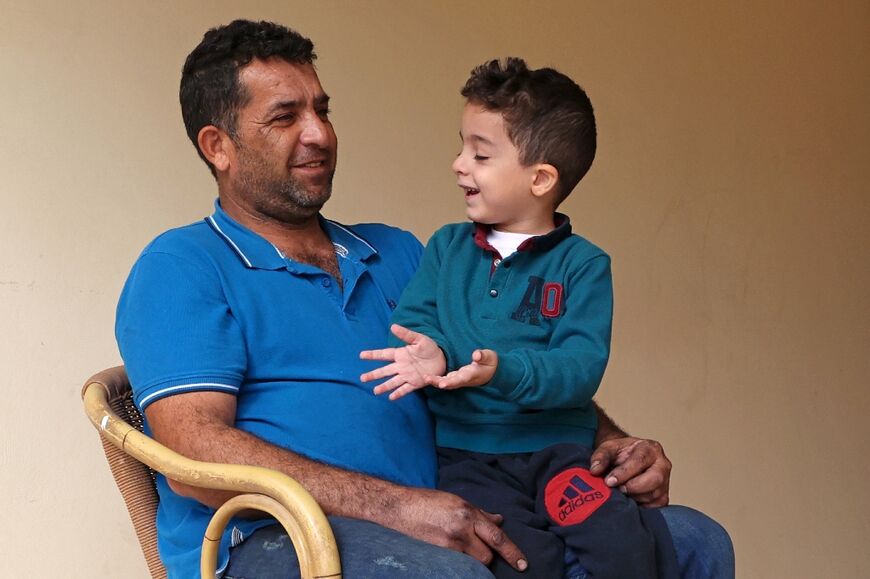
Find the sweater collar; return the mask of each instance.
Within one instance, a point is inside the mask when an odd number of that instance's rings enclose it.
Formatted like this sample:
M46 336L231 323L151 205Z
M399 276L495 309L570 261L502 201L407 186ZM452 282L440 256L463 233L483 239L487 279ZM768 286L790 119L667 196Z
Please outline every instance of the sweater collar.
M518 252L535 251L544 251L549 250L571 234L571 228L569 216L559 213L555 213L554 220L556 227L546 234L531 237L522 243L517 249ZM474 222L473 237L475 244L487 251L497 252L498 251L487 242L487 235L493 227L489 225Z

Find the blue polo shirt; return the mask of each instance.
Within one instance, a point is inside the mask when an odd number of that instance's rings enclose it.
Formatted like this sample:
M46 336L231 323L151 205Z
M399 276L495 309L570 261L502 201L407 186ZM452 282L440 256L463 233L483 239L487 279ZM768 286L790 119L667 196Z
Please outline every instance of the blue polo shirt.
M323 462L411 486L434 487L436 477L432 421L421 397L408 396L394 402L372 395L371 386L360 383L359 376L380 363L359 360L359 351L385 347L391 313L419 263L422 247L410 233L380 224L346 226L321 218L321 225L335 245L344 288L321 269L288 259L268 241L231 219L216 201L214 214L203 221L164 233L147 246L135 264L123 290L117 310L116 336L133 388L136 404L142 409L162 398L191 391L220 391L237 396L236 427L282 447ZM213 511L193 500L172 493L163 477L159 477L160 504L157 521L160 553L172 579L198 576L201 539ZM227 565L229 548L269 521L233 520L222 541L219 569Z

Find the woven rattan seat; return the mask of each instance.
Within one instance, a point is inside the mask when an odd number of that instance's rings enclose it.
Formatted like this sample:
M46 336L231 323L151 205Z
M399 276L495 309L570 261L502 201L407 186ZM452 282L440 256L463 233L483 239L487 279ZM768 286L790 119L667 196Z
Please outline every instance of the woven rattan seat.
M298 555L303 579L341 579L341 569L335 540L326 518L312 497L299 484L284 474L258 467L206 463L190 460L161 445L144 434L143 416L133 402L131 386L123 367L115 367L96 374L85 383L82 392L87 415L98 431L110 469L126 505L152 577L165 579L167 575L157 550L156 516L159 499L156 488L155 471L175 480L196 486L242 492L217 510L203 538L201 577L214 579L218 545L223 531L232 516L241 510L256 509L269 513L281 523L290 536Z

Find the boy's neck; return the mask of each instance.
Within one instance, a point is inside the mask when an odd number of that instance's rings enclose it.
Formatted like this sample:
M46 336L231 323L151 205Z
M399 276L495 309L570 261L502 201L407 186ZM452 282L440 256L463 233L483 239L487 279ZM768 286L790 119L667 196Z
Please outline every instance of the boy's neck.
M535 217L531 217L518 220L495 224L491 225L492 229L499 232L521 234L538 236L547 234L556 228L554 211L547 214Z

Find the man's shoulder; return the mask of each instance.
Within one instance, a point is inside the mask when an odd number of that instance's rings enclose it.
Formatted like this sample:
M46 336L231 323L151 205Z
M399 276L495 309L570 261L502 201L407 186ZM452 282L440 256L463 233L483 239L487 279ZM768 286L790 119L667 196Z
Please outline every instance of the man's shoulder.
M156 236L142 251L142 255L153 253L166 253L186 257L201 256L211 243L217 240L211 228L204 219L187 225L170 229Z

